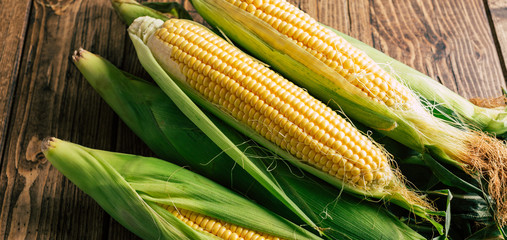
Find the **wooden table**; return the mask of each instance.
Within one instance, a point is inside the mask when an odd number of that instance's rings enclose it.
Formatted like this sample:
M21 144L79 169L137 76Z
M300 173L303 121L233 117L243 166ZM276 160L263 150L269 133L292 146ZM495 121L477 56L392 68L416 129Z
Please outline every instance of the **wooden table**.
M131 239L136 237L112 219L92 200L55 169L39 152L41 139L50 135L94 148L145 155L153 155L148 149L119 119L80 74L69 58L74 50L81 47L105 57L121 68L141 77L148 77L137 62L132 45L126 34L126 28L115 13L107 0L70 1L66 0L0 0L0 205L0 239L83 239ZM321 21L367 43L401 61L425 73L466 97L499 97L507 77L507 0L290 0ZM201 21L187 0L180 0L196 20Z

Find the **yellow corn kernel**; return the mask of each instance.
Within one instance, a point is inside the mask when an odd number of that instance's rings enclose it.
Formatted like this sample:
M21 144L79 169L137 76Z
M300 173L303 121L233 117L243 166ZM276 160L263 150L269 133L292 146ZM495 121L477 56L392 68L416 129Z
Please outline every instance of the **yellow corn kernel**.
M360 50L354 47L344 39L325 27L321 25L314 19L293 5L284 0L271 0L269 1L262 1L262 4L257 3L256 8L258 12L255 16L270 25L282 34L288 37L297 44L330 67L374 100L382 102L388 106L402 106L407 102L413 98L408 89L381 68L368 56ZM236 6L244 4L248 5L247 0L226 0Z
M207 99L220 107L238 120L254 129L261 135L306 163L354 186L365 190L383 188L392 174L386 155L372 142L338 114L303 90L253 59L214 34L188 21L176 19L172 19L165 22L163 26L157 29L148 42L155 49L165 49L154 55L165 53L163 57L170 58L172 68L179 68L179 76ZM378 172L386 179L370 178L365 176L375 176ZM333 167L334 160L339 163Z
M210 233L220 238L227 240L245 240L262 239L262 237L267 240L280 240L280 238L272 236L267 234L261 233L234 225L221 220L216 219L208 216L191 211L167 205L160 205L165 209L189 226L197 230L198 230Z

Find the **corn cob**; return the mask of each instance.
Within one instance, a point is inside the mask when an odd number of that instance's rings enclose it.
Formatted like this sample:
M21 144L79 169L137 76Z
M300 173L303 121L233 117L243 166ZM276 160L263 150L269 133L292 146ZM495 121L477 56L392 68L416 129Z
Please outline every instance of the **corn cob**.
M186 20L171 19L165 22L148 17L142 17L135 20L129 28L130 36L133 41L142 64L169 96L176 95L173 100L180 102L179 109L195 108L184 99L189 96L243 133L302 168L336 186L359 194L389 200L439 225L430 218L432 207L419 196L405 187L397 171L393 171L389 165L389 159L382 149L371 142L332 110L297 87L215 35L205 28ZM203 131L212 138L220 134L201 124ZM199 124L204 116L194 117L199 111L186 112ZM219 136L215 139L220 145L223 138ZM223 145L222 149L227 150L227 146ZM184 94L180 88L185 90Z
M507 223L507 168L507 148L504 143L485 134L473 131L465 126L455 127L431 115L424 107L417 97L406 87L383 70L367 55L347 42L334 32L322 26L316 21L293 5L283 0L254 1L248 0L192 0L193 5L206 20L221 29L232 39L241 44L254 54L264 54L263 59L296 82L326 101L336 100L347 114L359 121L420 152L431 151L443 161L459 166L469 173L478 173L488 177L488 191L496 201L499 222L503 225ZM365 108L376 113L378 118L374 120L357 113L357 108ZM393 120L392 128L379 128L376 123L382 120L382 116ZM218 12L225 13L216 18Z
M269 194L249 173L235 166L235 162L216 145L186 117L160 88L148 82L123 72L106 60L85 50L81 49L74 54L73 59L75 64L88 81L119 116L158 156L177 164L187 166L194 171L222 185L233 189L282 216L289 218L297 224L305 222L294 218L273 194ZM332 208L327 208L328 204L336 199L336 194L332 186L326 185L315 186L316 179L309 175L305 176L294 175L288 166L280 164L275 168L269 167L274 156L258 150L254 142L245 142L247 138L233 130L226 124L216 118L214 122L223 132L233 131L227 135L246 155L260 163L264 163L263 168L267 174L271 174L275 178L278 187L291 190L286 192L297 206L309 206L302 210L316 222L325 235L333 239L421 239L423 238L386 210L373 203L354 198L345 193L340 194L340 200L334 203ZM319 215L326 208L326 218L322 219ZM199 143L196 147L188 143ZM129 7L140 7L137 4Z
M384 188L393 179L393 173L390 169L387 157L382 150L335 112L303 90L232 46L224 40L192 22L173 18L163 23L158 21L147 23L149 19L131 24L131 31L144 31L139 27L144 24L158 24L157 29L149 36L145 36L148 46L153 49L154 55L178 79L182 80L208 100L222 108L236 119L247 125L264 137L303 161L351 185L368 190Z
M302 239L321 239L313 234L267 210L233 193L229 190L199 175L167 162L158 159L96 150L87 148L54 138L48 138L42 144L42 150L47 159L60 171L82 190L93 198L113 217L123 225L136 234L145 239L249 239L245 237L250 235L252 239ZM188 221L195 217L199 219L202 228L190 226ZM224 226L231 225L230 229L219 228L217 222ZM216 235L215 230L223 230L222 234ZM177 209L180 214L172 212L172 208ZM243 228L251 229L239 231Z

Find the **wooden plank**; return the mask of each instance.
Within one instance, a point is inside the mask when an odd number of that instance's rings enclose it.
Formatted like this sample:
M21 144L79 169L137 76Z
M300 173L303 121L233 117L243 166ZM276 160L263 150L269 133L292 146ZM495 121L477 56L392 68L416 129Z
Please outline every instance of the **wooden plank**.
M59 1L59 5L52 5L47 2L35 1L21 64L21 72L14 100L11 127L8 131L0 179L0 199L2 206L0 217L0 238L86 238L131 239L136 237L106 215L94 201L79 190L52 167L38 152L38 145L43 137L53 135L91 147L145 155L152 154L123 124L117 124L119 120L79 74L69 61L69 56L72 50L82 46L109 59L118 66L136 75L147 76L134 58L134 51L125 34L125 29L110 7L108 1L94 0L90 1ZM413 1L409 3L400 0L384 5L377 1L290 0L319 20L385 51L392 56L433 76L468 96L495 96L498 87L506 83L496 81L501 74L497 58L493 57L494 48L481 1L475 0L466 4L464 0L449 3ZM189 7L188 1L184 1L185 6ZM485 68L490 72L482 73ZM190 12L196 17L195 11Z
M11 111L12 99L19 68L19 64L21 56L28 18L31 2L28 0L18 1L0 0L0 17L1 15L0 22L0 157L4 149L5 137L8 123L9 115Z
M494 35L496 36L497 44L497 48L499 55L500 60L503 64L503 69L506 81L507 81L507 61L506 63L507 57L507 1L503 0L488 0L487 3L488 3L489 13L491 14L491 18L493 26L492 27L494 31Z
M484 8L483 1L477 0L462 0L460 1L430 1L423 3L406 4L401 2L397 5L393 5L388 8L383 8L377 4L375 6L379 23L393 17L392 12L397 9L399 21L390 21L390 25L378 31L384 36L394 33L403 31L403 35L396 35L405 42L411 43L393 48L398 40L394 38L384 38L388 41L383 41L383 47L389 54L406 62L418 69L424 71L451 89L468 98L475 97L495 97L501 95L501 88L506 87L491 31ZM378 14L378 12L386 12L386 14Z
M39 153L40 141L47 136L54 136L91 147L108 150L114 150L116 139L117 118L108 107L81 76L70 60L70 56L73 50L82 46L110 59L117 64L123 57L125 30L113 12L108 1L96 0L92 1L60 1L56 4L44 1L34 1L21 64L21 69L14 100L10 127L7 133L6 150L3 156L0 187L1 214L0 219L0 239L53 239L57 238L72 239L96 239L107 237L110 218L98 205L64 177Z

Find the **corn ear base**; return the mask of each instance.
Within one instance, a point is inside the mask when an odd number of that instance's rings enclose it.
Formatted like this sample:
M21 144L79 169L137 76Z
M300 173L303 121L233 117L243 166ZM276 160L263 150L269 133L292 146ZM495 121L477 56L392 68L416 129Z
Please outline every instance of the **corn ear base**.
M143 2L142 5L155 10L169 15L175 17L173 18L184 19L193 20L192 18L185 8L180 4L176 2ZM116 0L111 0L114 1Z
M134 0L110 0L113 7L124 23L130 24L139 16L150 16L152 17L167 20L172 16L169 14L165 14L152 8L146 7L140 4Z
M145 2L141 4L134 0L111 0L111 4L117 13L125 24L130 25L137 17L142 16L148 16L159 19L166 20L174 18L193 20L189 13L185 10L183 6L176 2Z
M152 84L122 72L104 59L81 49L80 58L75 59L76 65L88 81L133 131L159 156L190 168L216 181L220 182L241 192L279 214L287 218L287 213L281 213L283 206L276 206L277 199L266 203L266 199L272 198L270 194L266 194L266 190L241 168L234 168L235 162L226 155L202 132L193 124L182 113L160 89ZM425 239L377 204L359 200L345 193L340 194L339 200L334 188L317 179L298 173L284 164L279 164L274 167L268 167L276 157L265 151L252 151L259 148L243 136L227 129L231 128L208 115L227 136L245 152L259 162L266 162L264 166L276 180L276 184L281 187L303 212L310 217L326 235L333 239ZM199 143L199 147L189 146L189 142ZM181 154L182 158L177 158Z
M178 230L178 222L174 222L175 225L156 217L156 212L138 195L133 187L108 163L93 155L83 147L56 139L46 139L43 143L42 150L45 156L51 163L56 168L87 194L91 196L100 206L121 224L137 235L149 239L156 239L160 237L171 239L196 237L199 238L205 237L193 232L185 233L185 230Z

